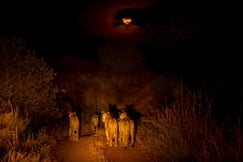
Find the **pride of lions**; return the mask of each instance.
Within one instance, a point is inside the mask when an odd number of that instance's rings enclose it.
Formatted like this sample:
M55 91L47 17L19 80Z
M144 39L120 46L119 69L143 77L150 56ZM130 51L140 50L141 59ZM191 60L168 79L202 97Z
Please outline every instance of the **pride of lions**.
M129 118L126 112L124 111L119 113L119 115L118 119L112 117L111 113L102 111L100 115L101 115L101 119L104 125L104 131L107 142L109 146L118 146L118 144L126 149L130 146L134 147L135 141L135 125L133 120ZM75 112L69 112L69 134L70 140L74 141L78 141L79 136L78 132L79 128L79 123L78 118ZM96 134L97 132L99 120L99 115L95 114L91 117L90 122L90 124L92 129L95 133Z

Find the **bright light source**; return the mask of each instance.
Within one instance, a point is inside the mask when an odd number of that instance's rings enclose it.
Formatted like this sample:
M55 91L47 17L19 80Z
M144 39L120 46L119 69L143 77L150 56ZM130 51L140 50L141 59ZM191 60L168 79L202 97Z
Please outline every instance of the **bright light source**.
M124 17L126 18L122 18L123 23L127 25L131 24L132 23L132 19L130 18Z

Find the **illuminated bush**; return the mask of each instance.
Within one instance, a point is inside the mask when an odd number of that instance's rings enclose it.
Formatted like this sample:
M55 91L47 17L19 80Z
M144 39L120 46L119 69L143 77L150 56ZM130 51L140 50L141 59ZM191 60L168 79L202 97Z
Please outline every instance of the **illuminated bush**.
M0 110L8 111L12 111L18 108L20 110L19 112L23 117L31 119L31 123L35 126L43 126L43 124L47 124L52 117L58 115L58 110L56 106L55 101L57 90L53 82L55 75L53 71L46 63L43 58L38 58L34 51L29 50L25 48L24 41L19 39L2 37L0 40L0 61L1 59L0 70ZM41 120L44 116L46 120Z

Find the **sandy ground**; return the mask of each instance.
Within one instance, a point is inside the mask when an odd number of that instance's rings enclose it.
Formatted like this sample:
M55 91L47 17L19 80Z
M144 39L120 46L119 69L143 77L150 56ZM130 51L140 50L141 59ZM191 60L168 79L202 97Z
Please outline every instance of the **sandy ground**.
M137 144L135 147L124 150L124 148L119 146L117 147L111 147L105 144L105 139L103 134L99 133L97 135L93 135L80 137L79 141L76 142L66 139L59 141L58 141L56 150L55 155L57 162L95 162L99 161L116 162L149 162L152 160L151 159L145 151ZM105 154L104 159L100 158L100 154Z

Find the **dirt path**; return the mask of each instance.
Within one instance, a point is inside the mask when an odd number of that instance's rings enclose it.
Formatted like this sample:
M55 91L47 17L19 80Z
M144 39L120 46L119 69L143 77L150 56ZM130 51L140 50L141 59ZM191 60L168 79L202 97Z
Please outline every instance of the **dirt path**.
M106 146L106 154L108 158L109 159L110 159L114 162L149 162L151 161L148 155L142 149L137 147L131 148L130 148L127 150L125 150L121 147L116 148L112 147L110 147Z
M58 142L55 155L56 155L57 162L95 162L99 161L110 162L147 162L151 161L151 160L144 150L143 151L139 145L137 145L133 148L129 148L125 150L121 147L109 147L109 146L105 144L105 139L103 135L102 134L98 134L98 135L87 136L81 137L79 141L76 142L70 141L67 139Z
M66 139L63 141L59 141L56 150L56 158L58 162L92 162L93 158L92 153L87 150L87 146L91 144L90 143L89 137L81 137L79 141L75 142L74 141L70 141L67 139Z

